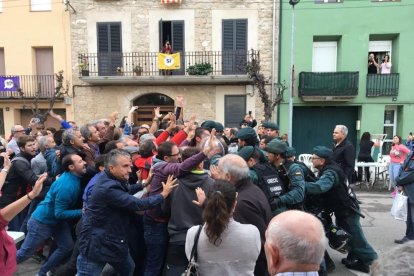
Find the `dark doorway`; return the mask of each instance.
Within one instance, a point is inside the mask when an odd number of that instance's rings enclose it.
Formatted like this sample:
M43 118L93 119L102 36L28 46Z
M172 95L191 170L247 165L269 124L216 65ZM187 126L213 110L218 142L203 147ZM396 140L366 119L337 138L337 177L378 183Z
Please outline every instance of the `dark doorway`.
M225 98L225 122L224 122L226 127L239 127L240 123L243 119L246 114L246 96L244 95L226 95Z
M139 106L138 110L134 114L134 125L138 126L143 124L147 124L151 125L154 117L154 108L159 107L161 114L165 115L169 112L173 112L175 103L173 99L165 95L157 93L152 93L141 96L137 98L133 102L133 106Z
M173 49L173 53L180 53L181 62L180 63L180 70L171 70L172 75L185 75L185 48L184 25L184 20L176 21L167 21L159 20L159 39L160 37L159 46L159 51L162 52L163 47L166 41L170 42Z
M330 106L328 107L295 107L293 115L293 134L292 140L293 146L296 150L298 155L304 153L311 153L314 146L321 145L331 147L333 143L332 134L336 125L344 125L348 127L348 138L356 147L356 130L355 128L358 117L358 107L344 107Z

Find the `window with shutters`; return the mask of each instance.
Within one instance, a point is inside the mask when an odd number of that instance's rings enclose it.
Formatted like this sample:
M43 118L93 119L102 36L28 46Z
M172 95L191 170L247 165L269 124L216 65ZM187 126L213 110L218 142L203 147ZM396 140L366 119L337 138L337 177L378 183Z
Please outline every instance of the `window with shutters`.
M160 37L159 46L159 51L162 52L166 42L169 42L173 50L173 53L180 53L181 61L181 65L179 70L170 70L167 74L178 75L185 75L185 48L184 25L184 20L171 21L167 21L159 20L159 39Z
M122 66L123 62L122 57L122 34L121 22L101 22L97 23L98 65L98 72L99 76L109 76L116 75L118 71L122 71Z
M244 95L225 95L225 108L224 106L225 114L225 126L228 127L239 127L239 125L246 113L246 96Z
M222 21L222 70L223 74L242 74L246 73L246 67L245 69L247 58L247 43L248 21L247 19L226 19Z

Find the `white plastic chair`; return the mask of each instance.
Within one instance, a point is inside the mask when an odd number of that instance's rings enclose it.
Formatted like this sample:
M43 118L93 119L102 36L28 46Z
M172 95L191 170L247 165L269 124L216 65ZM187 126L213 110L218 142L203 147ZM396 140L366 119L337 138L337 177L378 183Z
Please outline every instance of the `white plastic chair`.
M300 154L298 158L299 161L302 162L310 168L312 168L313 165L311 160L312 156L312 154Z
M390 156L388 155L378 155L377 162L383 164L384 166L382 170L380 169L379 168L378 175L378 176L381 175L381 177L384 182L384 187L387 186L388 186L388 190L391 190L391 182L389 178L389 171L388 167L390 162Z

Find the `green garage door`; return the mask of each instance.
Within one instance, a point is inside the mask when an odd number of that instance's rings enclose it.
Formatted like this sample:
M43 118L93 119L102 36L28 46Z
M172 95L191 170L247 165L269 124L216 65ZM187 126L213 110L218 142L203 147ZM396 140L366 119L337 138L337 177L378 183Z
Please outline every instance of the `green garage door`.
M298 107L294 108L293 119L293 138L292 143L296 150L298 155L302 153L312 153L313 146L320 145L331 147L333 143L332 135L335 125L346 125L349 131L348 138L355 146L356 144L356 131L355 127L358 116L358 107L335 107Z

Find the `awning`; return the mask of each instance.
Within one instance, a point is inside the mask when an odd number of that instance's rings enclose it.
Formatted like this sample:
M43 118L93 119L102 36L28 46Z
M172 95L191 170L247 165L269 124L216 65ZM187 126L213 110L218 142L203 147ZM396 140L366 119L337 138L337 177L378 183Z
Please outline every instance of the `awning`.
M181 4L182 2L182 0L160 0L161 4Z

